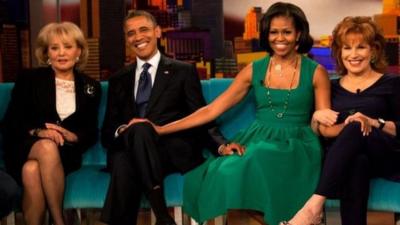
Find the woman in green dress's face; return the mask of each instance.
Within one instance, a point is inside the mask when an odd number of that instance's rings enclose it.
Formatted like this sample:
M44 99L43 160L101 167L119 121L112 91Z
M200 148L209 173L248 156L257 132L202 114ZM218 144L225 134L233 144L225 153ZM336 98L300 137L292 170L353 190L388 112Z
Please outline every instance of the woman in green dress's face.
M297 42L300 36L300 32L297 32L293 22L293 18L285 16L278 16L273 18L272 18L268 35L269 44L274 54L272 55L284 58L292 58L296 53L296 48Z

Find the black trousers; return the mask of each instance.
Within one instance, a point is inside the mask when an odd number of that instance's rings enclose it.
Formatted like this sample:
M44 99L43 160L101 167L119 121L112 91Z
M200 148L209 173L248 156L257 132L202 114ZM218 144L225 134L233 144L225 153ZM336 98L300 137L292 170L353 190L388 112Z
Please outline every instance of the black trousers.
M366 217L369 192L369 182L371 177L380 176L386 176L400 171L400 152L395 151L399 146L395 139L377 129L373 128L372 132L367 136L362 136L361 127L359 123L350 123L343 129L339 135L328 148L326 154L320 181L316 193L330 198L340 198L340 206L342 225L366 225Z
M5 216L9 214L18 204L18 199L19 201L21 189L20 188L17 184L12 178L12 177L5 173L4 171L0 170L0 219Z
M180 165L176 165L180 161L174 159L173 151L184 148L189 149L193 148L190 142L187 142L181 138L177 137L160 137L148 123L139 123L130 127L123 133L121 138L124 138L125 146L124 150L114 154L113 168L111 168L111 180L101 218L102 221L111 225L128 225L136 224L136 222L142 196L150 191L156 186L162 186L165 175L175 172L184 172Z

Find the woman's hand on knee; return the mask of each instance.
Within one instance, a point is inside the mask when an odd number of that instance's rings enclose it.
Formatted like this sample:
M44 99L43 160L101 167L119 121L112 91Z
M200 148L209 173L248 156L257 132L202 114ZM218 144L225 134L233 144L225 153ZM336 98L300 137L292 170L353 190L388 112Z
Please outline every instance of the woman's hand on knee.
M75 133L68 130L58 125L50 123L45 123L46 128L50 130L53 130L57 132L62 136L63 140L63 145L65 141L73 143L76 143L78 140L78 138L76 134Z
M151 121L145 118L134 118L130 120L127 126L128 127L135 124L140 123L149 123L154 129L158 134L162 134L161 127L155 124Z
M37 137L49 139L55 142L57 145L62 146L63 146L65 141L63 136L57 131L52 129L40 129L36 134Z
M359 112L356 113L347 117L344 123L346 125L352 122L356 122L360 123L361 127L361 131L363 134L363 136L368 136L372 130L371 122L372 120L371 118Z

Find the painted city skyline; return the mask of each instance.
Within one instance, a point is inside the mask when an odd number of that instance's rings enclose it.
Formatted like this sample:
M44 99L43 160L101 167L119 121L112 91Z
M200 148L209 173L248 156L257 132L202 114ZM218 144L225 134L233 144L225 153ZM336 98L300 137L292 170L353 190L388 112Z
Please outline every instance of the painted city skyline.
M266 54L259 49L258 38L258 21L265 10L276 1L269 1L253 0L249 1L231 0L122 0L116 1L94 0L0 0L0 19L2 43L0 47L0 81L13 81L17 73L23 68L28 68L37 65L31 51L39 29L48 22L68 20L78 24L84 32L89 42L90 57L88 66L85 72L97 79L104 80L125 64L132 62L136 58L125 45L122 26L124 17L129 9L145 9L153 14L163 29L163 36L160 42L160 51L174 58L187 61L196 65L202 79L214 77L232 77L249 62ZM326 24L324 29L314 29L320 31L313 35L315 39L321 39L325 35L329 35L334 24L350 11L355 15L359 14L362 8L363 13L372 16L382 12L382 0L356 0L346 4L346 8L330 17L326 11L324 19L319 18L324 10L315 10L323 6L332 9L342 6L344 0L337 0L333 1L323 0L311 3L305 0L290 1L300 6L305 12L310 20L311 32L313 34L313 28ZM393 47L398 41L393 43L393 37L390 42ZM324 62L331 56L323 56ZM325 51L313 51L318 54ZM394 58L392 64L398 61ZM330 68L332 64L325 65ZM394 51L393 55L399 56Z

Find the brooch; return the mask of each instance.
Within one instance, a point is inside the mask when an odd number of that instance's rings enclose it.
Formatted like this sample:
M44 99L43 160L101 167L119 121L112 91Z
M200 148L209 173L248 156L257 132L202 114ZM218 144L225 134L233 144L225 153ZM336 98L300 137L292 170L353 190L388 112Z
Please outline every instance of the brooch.
M93 97L95 93L95 89L93 85L89 84L86 84L84 87L84 93L89 96L92 97Z

